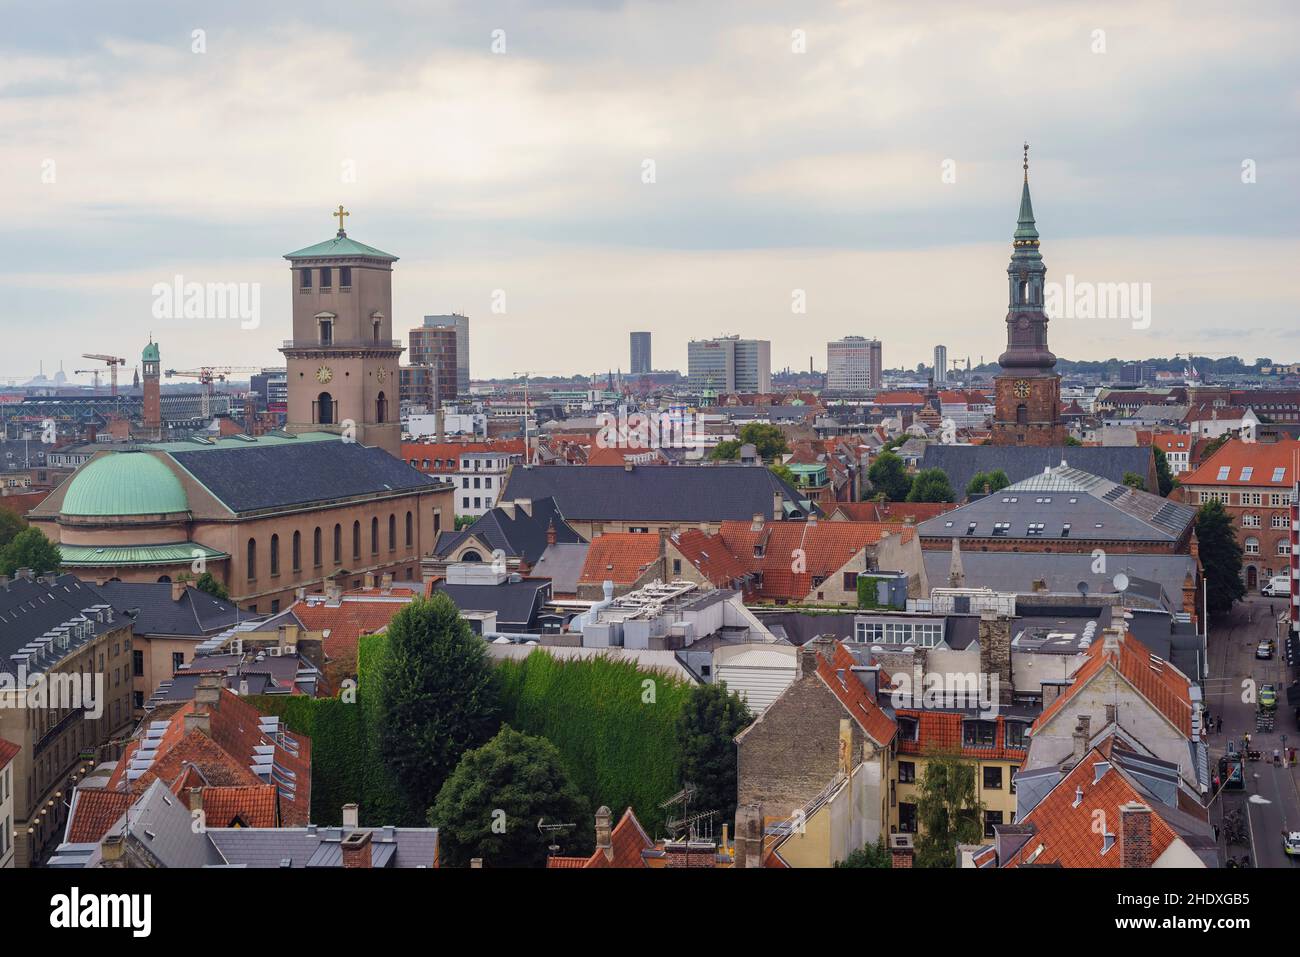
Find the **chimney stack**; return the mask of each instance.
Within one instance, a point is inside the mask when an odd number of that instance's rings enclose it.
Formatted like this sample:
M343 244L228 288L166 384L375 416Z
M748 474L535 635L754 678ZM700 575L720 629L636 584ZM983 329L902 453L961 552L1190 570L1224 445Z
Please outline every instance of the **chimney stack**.
M205 711L199 712L197 711L184 714L184 732L187 735L196 729L206 735L211 736L211 729L210 714Z
M371 836L370 831L353 831L344 838L341 844L344 869L368 869L372 867Z
M187 586L185 582L181 581L171 581L171 598L172 602L178 602L184 597Z
M359 826L359 806L355 803L344 804L342 811L342 825L345 830L350 831L355 831Z
M912 869L914 862L914 847L913 836L909 833L895 833L889 835L889 843L892 867L896 869L903 868Z
M596 849L604 854L606 860L612 863L613 857L611 819L611 812L608 806L602 806L596 811L595 819Z
M218 710L220 705L222 679L220 674L206 673L199 676L194 696L194 701L197 709L206 710Z
M203 796L202 789L198 787L188 787L189 808L191 812L199 811L203 811Z
M1087 753L1090 740L1090 714L1079 714L1077 724L1073 734L1072 766L1077 766L1084 758Z
M555 545L557 542L557 534L553 518L548 525L546 535L546 541L548 546Z
M1149 806L1135 802L1130 802L1120 806L1121 824L1119 837L1121 866L1125 868L1148 868L1152 867L1151 810Z
M750 804L737 807L735 834L735 847L733 868L761 868L763 864L764 822L762 804Z
M366 572L363 578L363 584L365 589L370 590L374 589L376 584L373 572Z

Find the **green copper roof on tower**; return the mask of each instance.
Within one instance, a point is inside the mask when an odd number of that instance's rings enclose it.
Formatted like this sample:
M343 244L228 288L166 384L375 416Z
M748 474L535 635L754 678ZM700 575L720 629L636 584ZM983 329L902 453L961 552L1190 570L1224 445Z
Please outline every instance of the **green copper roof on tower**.
M347 236L343 223L344 218L351 215L341 206L330 214L339 220L339 226L336 236L332 239L286 254L284 258L291 260L301 259L342 258L352 259L359 258L379 259L388 262L395 262L399 258L381 250L355 241Z
M1024 145L1024 159L1023 163L1024 177L1017 227L1013 238L1018 241L1029 240L1036 242L1039 238L1035 225L1027 174L1028 166L1027 156L1028 144Z
M158 345L151 340L142 352L142 361L152 361L157 362L160 358Z

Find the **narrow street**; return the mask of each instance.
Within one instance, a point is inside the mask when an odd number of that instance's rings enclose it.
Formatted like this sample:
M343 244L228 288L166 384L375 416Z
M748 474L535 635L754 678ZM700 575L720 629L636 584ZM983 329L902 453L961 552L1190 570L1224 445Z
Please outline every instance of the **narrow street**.
M1209 642L1210 675L1206 683L1207 704L1214 719L1223 718L1222 732L1209 735L1212 774L1217 770L1219 757L1225 753L1229 740L1242 750L1246 733L1250 733L1250 749L1262 752L1260 761L1246 764L1245 791L1222 791L1210 818L1223 829L1223 816L1238 808L1248 821L1248 845L1226 845L1226 854L1233 859L1248 855L1253 867L1293 867L1300 859L1288 857L1282 849L1282 833L1292 829L1300 830L1300 787L1297 783L1297 768L1273 766L1273 750L1300 746L1300 736L1293 708L1289 707L1285 697L1289 676L1275 618L1285 609L1285 600L1253 596L1236 605L1230 614L1211 622ZM1256 692L1263 684L1272 683L1279 694L1273 732L1256 731L1257 704L1243 701L1245 678L1254 679ZM1274 656L1266 661L1255 657L1258 643L1266 637L1275 640Z

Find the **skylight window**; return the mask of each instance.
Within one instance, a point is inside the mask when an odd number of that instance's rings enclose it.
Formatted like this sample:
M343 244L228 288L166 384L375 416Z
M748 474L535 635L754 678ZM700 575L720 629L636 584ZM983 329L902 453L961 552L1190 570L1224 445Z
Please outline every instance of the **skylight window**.
M1271 481L1277 483L1283 482L1285 479L1286 467L1278 467L1273 470Z
M1217 476L1217 481L1225 481L1230 477L1231 466L1223 466L1219 468Z
M1253 466L1246 466L1241 468L1239 479L1241 481L1248 481L1252 478L1253 472Z

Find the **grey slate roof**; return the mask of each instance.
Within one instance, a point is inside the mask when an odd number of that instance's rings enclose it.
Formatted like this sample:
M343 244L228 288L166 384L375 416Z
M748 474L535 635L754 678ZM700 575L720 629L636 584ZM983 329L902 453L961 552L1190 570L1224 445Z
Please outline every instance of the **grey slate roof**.
M160 779L156 779L108 834L122 834L127 842L148 853L162 868L197 868L220 863L216 850L203 834L194 832L190 810Z
M207 834L225 865L255 868L279 868L287 865L293 868L342 866L341 841L343 837L342 827L262 829L256 828L208 829ZM432 828L365 828L371 832L372 867L409 868L432 867L436 858L438 831Z
M71 620L83 618L82 610L98 604L113 604L94 587L69 574L56 577L52 583L16 577L0 590L0 673L14 673L10 656L15 654L24 646L39 639L47 632ZM113 622L94 622L94 634L98 635L123 627L126 620L120 608L114 607Z
M550 581L535 579L525 579L519 582L508 581L493 585L483 584L448 584L445 580L435 583L434 590L448 595L461 611L496 612L500 630L528 630L534 626L537 614L550 594Z
M918 468L940 468L948 475L950 483L958 496L963 496L972 477L978 473L1002 470L1013 483L1041 473L1046 468L1059 466L1063 460L1071 466L1118 483L1122 482L1125 472L1132 472L1147 478L1153 465L1153 454L1151 448L1135 447L1120 447L1064 446L1043 448L987 445L967 446L932 443L927 446Z
M774 509L774 495L780 495L787 517L804 517L806 505L797 492L766 468L739 465L666 467L658 466L634 467L631 471L619 466L540 466L512 469L500 498L504 501L553 497L560 511L572 521L720 522L726 520L749 520L757 513L771 519Z
M257 617L240 609L232 602L220 600L189 585L178 602L171 599L171 583L133 582L112 581L95 587L115 607L138 612L135 618L135 634L202 637L224 630L241 621Z
M236 513L340 499L369 494L437 488L445 483L421 472L382 449L349 442L326 440L262 445L250 443L247 447L215 448L168 452L173 458L230 509Z
M1111 556L1105 573L1092 572L1093 559L1090 553L982 552L975 548L962 547L961 555L966 587L987 587L996 591L1027 595L1033 592L1033 583L1037 578L1045 580L1049 593L1076 593L1079 581L1087 582L1090 595L1115 594L1114 575L1122 570L1131 579L1140 578L1159 583L1168 597L1180 607L1183 583L1187 574L1194 574L1195 560L1188 554L1128 554ZM949 550L922 550L928 581L935 587L947 587L950 558Z
M551 578L552 584L552 594L574 594L590 547L587 542L549 545L532 568L532 575Z
M1192 506L1174 502L1071 467L1059 467L1017 482L998 492L980 498L918 525L922 539L960 539L964 544L984 539L1085 540L1148 542L1166 545L1180 541L1193 523L1196 512Z
M471 536L487 542L491 550L500 549L507 558L519 558L531 565L536 563L546 549L548 528L553 522L555 526L557 543L573 544L586 542L564 519L553 498L534 499L530 513L516 507L513 517L499 505L487 511L468 527L459 531L445 531L439 534L434 551L436 557L445 558ZM509 501L503 491L502 499Z

